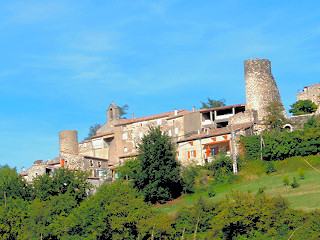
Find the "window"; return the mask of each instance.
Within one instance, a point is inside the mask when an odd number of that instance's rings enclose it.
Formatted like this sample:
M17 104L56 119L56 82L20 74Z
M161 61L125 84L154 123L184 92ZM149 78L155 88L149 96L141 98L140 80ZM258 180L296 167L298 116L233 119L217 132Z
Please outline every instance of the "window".
M192 151L188 151L188 158L196 158L196 150L190 150Z
M175 134L178 135L178 128L175 128Z
M101 163L102 162L98 161L98 167L101 167Z
M172 131L170 129L168 132L169 137L170 136L172 136Z
M124 151L125 153L128 152L128 151L127 147L124 147Z
M162 122L162 120L160 119L157 120L157 125L160 126Z
M93 166L93 162L94 161L90 160L90 165Z
M127 133L123 133L123 140L127 140Z
M122 131L126 131L126 125L125 125L121 127Z

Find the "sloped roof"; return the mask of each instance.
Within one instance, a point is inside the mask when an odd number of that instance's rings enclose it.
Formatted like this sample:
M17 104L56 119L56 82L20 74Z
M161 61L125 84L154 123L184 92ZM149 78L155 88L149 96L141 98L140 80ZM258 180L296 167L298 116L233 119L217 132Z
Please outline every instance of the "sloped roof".
M209 130L209 132L205 132L198 134L193 135L189 137L177 141L177 143L188 141L205 138L216 136L218 136L231 133L231 127L229 126L226 127L214 129ZM247 122L249 123L238 124L234 124L233 127L233 131L238 131L236 130L244 129L248 128L254 124L251 122Z
M119 123L115 125L118 126L133 123L144 121L152 120L162 118L168 117L172 115L175 116L185 113L187 113L190 111L186 109L182 109L184 110L179 110L177 111L177 115L173 115L175 114L175 111L168 112L154 115L150 116L143 117L131 119L122 119L124 120L123 123Z

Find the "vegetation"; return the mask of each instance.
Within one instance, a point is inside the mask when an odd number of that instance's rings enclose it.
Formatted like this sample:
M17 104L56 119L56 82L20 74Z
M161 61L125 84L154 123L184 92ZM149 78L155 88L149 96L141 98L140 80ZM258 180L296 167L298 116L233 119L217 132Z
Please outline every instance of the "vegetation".
M317 105L310 100L300 100L296 102L293 104L289 106L292 108L288 110L290 111L288 112L293 113L294 116L299 115L309 114L312 113L316 112L317 108L318 108Z
M91 126L90 125L88 136L83 140L87 140L96 135L97 129L98 131L101 127L101 125L97 123L95 124Z
M159 127L156 128L150 127L148 133L142 138L142 142L138 145L139 153L137 160L140 166L138 171L133 180L134 186L142 192L146 201L154 203L158 202L161 203L168 201L180 196L182 189L180 174L180 166L176 159L176 151L170 136L165 133L162 133Z
M117 106L119 110L119 115L120 119L126 119L125 115L128 113L126 112L129 108L130 107L126 104L122 106Z
M263 120L263 125L264 125L266 129L265 130L266 133L278 133L283 131L284 130L283 127L287 122L287 121L284 115L284 110L283 106L280 102L276 101L271 101L266 108L266 110L267 114Z
M226 106L225 102L227 101L224 98L219 100L215 100L208 97L207 100L207 102L201 102L202 104L201 109L206 109L219 107L224 106Z

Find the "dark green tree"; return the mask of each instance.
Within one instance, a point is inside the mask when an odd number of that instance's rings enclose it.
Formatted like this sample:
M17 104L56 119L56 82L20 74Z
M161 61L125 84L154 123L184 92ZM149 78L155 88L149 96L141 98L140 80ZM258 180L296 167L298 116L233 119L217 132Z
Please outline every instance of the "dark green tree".
M91 126L90 125L88 136L83 140L87 140L96 135L98 129L99 130L101 127L101 125L97 123L95 124Z
M15 169L12 169L8 166L0 166L0 200L3 204L7 198L12 197L16 199L21 198L26 200L30 200L32 196L31 195L31 189L29 185L23 180L21 176L17 173Z
M143 138L141 143L138 147L139 151L139 156L137 157L140 163L140 171L135 178L134 181L135 186L143 193L145 200L154 203L158 202L162 203L173 199L181 194L182 188L179 169L179 164L176 160L176 154L175 147L170 136L166 133L162 133L159 127L155 128L150 126L148 133Z
M300 100L298 101L293 104L289 106L292 108L288 111L291 113L295 116L297 115L301 115L308 114L316 112L317 108L318 108L317 105L310 100Z
M87 196L87 191L90 187L90 184L86 181L90 173L82 171L81 170L77 171L72 171L64 168L60 168L59 171L55 171L52 175L47 174L43 175L39 175L38 177L34 179L33 184L34 189L36 197L40 199L45 201L49 199L53 196L56 196L64 194L68 194L74 198L78 203L82 202Z
M129 108L130 107L126 104L124 105L121 107L122 106L117 106L119 110L119 115L120 119L126 119L125 115L128 113L126 112Z
M284 110L283 106L280 102L276 101L271 101L266 108L267 115L265 116L263 120L263 124L265 127L265 132L268 133L278 133L284 131L283 127L287 122L286 118L284 115Z
M201 101L202 105L201 109L216 108L217 107L226 106L225 102L227 101L223 98L219 100L215 100L208 97L208 101L206 102L202 102Z

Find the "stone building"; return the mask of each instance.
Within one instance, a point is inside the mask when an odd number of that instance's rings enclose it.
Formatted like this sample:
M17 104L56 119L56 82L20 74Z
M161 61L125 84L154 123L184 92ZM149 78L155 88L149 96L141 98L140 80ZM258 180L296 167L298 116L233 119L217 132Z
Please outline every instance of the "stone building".
M246 104L238 104L208 109L196 110L194 106L192 111L184 109L143 117L135 118L133 113L131 119L121 119L119 108L112 102L107 109L106 113L107 119L96 135L85 141L78 143L76 131L71 130L59 132L60 144L60 153L53 166L43 162L37 162L23 174L30 179L36 174L43 174L50 170L63 166L72 169L90 170L92 174L91 178L100 180L106 175L114 178L114 167L122 164L125 160L138 154L138 145L150 126L159 126L161 130L168 133L176 144L178 160L183 164L195 163L202 164L211 160L213 156L223 151L231 155L231 140L235 144L239 136L255 134L261 130L261 121L266 115L266 107L272 101L281 102L279 90L271 72L271 64L269 60L263 59L250 59L244 61ZM236 143L233 149L235 155L238 150Z
M318 107L317 113L318 111L319 113L320 99L320 83L305 87L304 88L304 89L297 94L297 101L302 100L310 100L315 103Z

